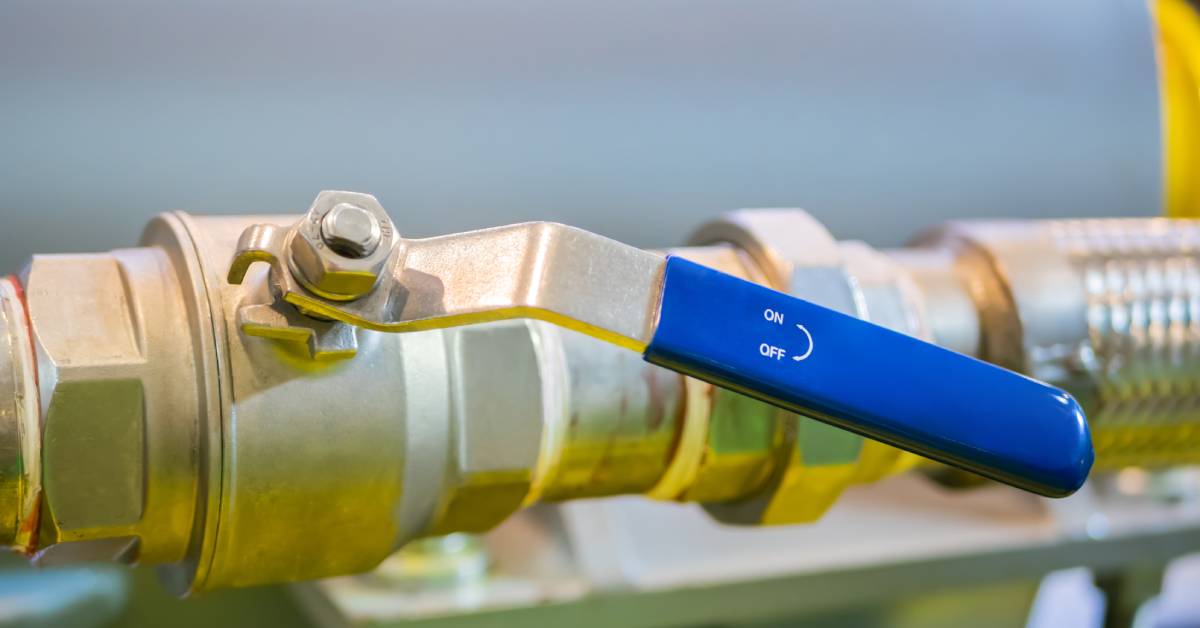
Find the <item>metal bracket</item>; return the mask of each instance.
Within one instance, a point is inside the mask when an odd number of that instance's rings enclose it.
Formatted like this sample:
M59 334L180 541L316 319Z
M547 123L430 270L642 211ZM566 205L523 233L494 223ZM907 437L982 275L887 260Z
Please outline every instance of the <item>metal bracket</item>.
M315 360L334 360L352 357L356 354L358 345L354 327L339 321L323 321L310 318L299 313L295 308L277 302L244 306L238 312L238 326L249 335L302 344L306 347L310 356Z

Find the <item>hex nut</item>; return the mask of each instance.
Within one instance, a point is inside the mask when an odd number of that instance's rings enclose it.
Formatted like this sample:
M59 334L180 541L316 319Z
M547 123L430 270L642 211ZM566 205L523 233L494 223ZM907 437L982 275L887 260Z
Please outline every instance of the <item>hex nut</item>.
M42 417L42 495L36 559L42 565L70 559L103 558L161 564L180 561L193 539L198 462L199 397L193 336L179 327L189 316L167 252L155 246L99 254L34 256L24 280L34 349L38 359L40 409Z
M791 448L776 448L776 467L769 478L761 478L761 489L751 497L730 501L709 501L703 506L715 518L725 523L764 525L799 523L817 519L852 481L862 450L863 437L801 416L781 412L761 402L748 399L738 404L723 403L720 398L737 394L716 389L710 423L710 449L727 426L757 425L756 431L767 432L768 423L779 427L769 433L786 435ZM758 267L764 281L768 286L853 315L864 316L836 240L820 223L800 209L753 209L729 212L720 219L701 227L691 238L692 245L731 244L746 252ZM760 436L757 449L763 453L769 443Z
M393 224L378 200L373 195L344 191L321 191L302 220L293 228L288 246L290 266L294 276L309 290L318 295L332 300L347 301L366 295L374 288L391 254L397 235ZM375 220L364 220L364 212Z
M114 257L103 255L34 257L27 280L30 313L40 365L43 412L42 480L44 501L39 546L123 537L141 520L145 495L145 400L143 383L134 373L144 363L121 269Z
M530 321L507 321L457 329L447 335L453 391L452 485L440 510L433 534L456 531L483 532L500 523L520 507L531 490L534 470L538 462L547 417L543 389L549 384L542 379L536 324Z
M706 387L711 404L703 454L691 485L677 499L707 503L720 503L754 492L770 481L781 448L788 444L791 424L797 417L785 411L743 395L727 393L721 389Z
M143 390L141 382L135 379L99 379L90 381L64 381L55 386L45 417L43 449L44 479L43 487L47 508L59 541L91 539L97 531L137 524L142 512L144 473Z

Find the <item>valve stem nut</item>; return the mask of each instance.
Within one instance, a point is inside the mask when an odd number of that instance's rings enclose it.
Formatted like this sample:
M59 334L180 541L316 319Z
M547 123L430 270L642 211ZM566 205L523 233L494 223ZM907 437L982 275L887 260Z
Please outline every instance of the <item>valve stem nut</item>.
M292 273L305 288L323 298L339 301L350 301L364 296L373 290L383 272L398 236L386 212L375 197L368 194L339 191L321 191L303 219L294 227L289 244L289 263Z

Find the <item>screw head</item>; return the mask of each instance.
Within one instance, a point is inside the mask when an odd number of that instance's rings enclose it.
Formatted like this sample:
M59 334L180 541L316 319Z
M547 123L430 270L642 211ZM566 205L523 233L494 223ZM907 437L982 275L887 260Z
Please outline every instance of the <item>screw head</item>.
M320 234L323 241L329 248L340 255L358 260L369 256L378 248L382 238L381 224L371 212L354 204L343 202L336 205L321 219Z

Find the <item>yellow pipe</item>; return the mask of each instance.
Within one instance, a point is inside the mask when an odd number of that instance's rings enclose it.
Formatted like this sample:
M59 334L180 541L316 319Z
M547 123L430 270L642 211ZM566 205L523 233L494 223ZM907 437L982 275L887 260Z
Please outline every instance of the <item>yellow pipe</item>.
M1200 217L1200 17L1188 0L1157 0L1156 11L1159 33L1158 53L1162 102L1164 157L1164 205L1168 215L1180 217Z

